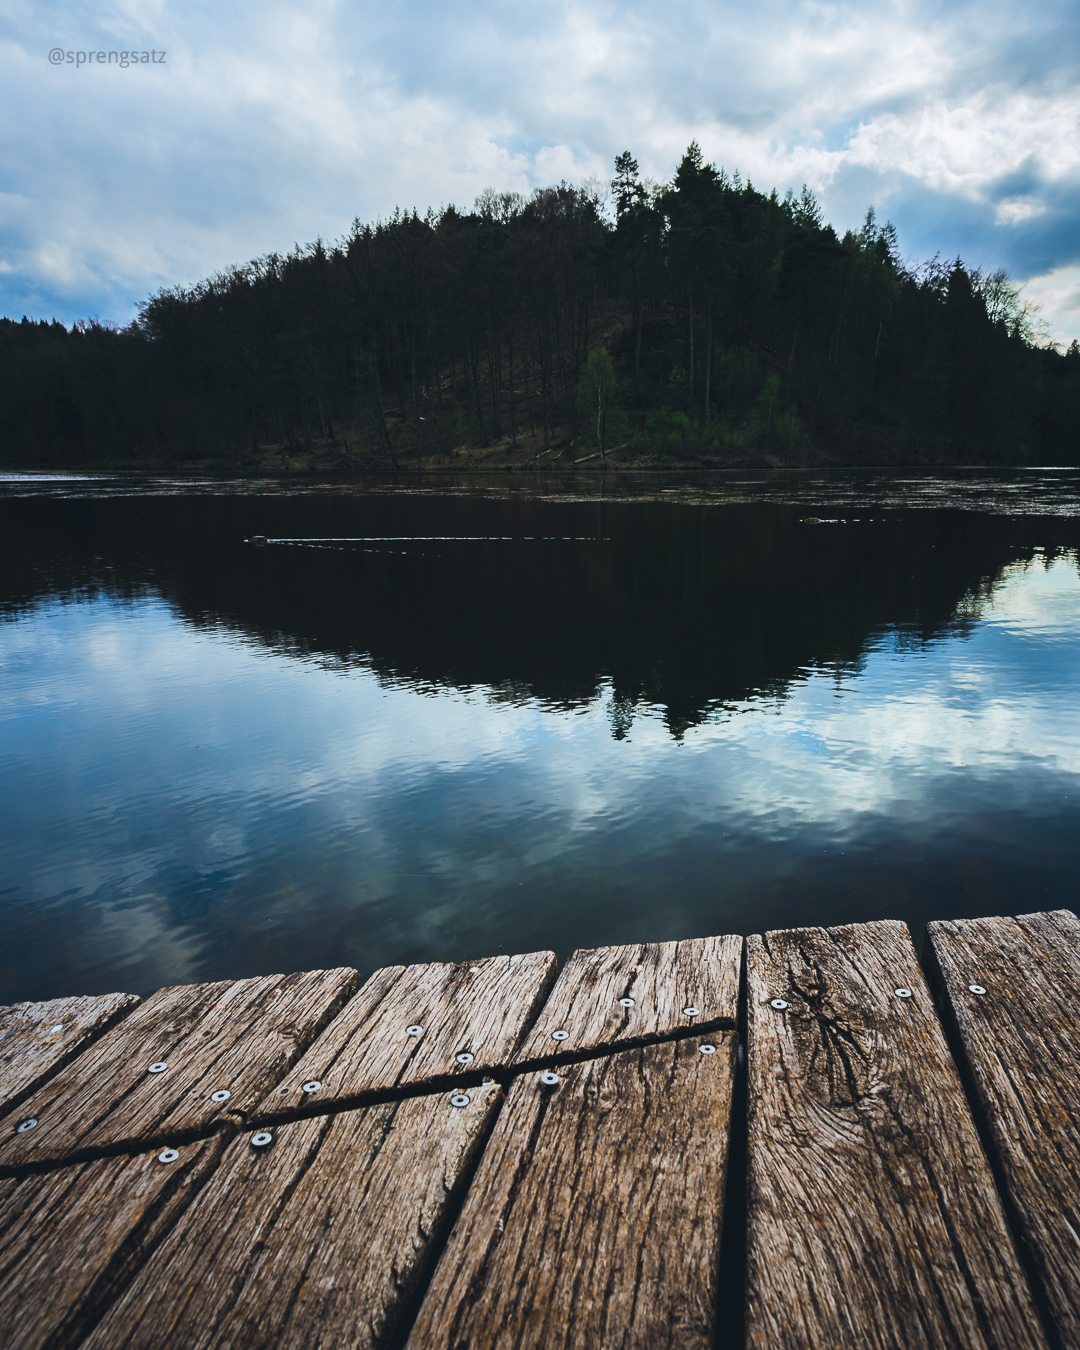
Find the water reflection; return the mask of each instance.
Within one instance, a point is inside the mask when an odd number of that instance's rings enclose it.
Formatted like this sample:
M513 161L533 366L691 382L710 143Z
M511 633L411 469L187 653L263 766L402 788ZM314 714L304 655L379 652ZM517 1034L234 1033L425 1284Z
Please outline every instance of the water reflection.
M341 494L294 496L63 498L1 502L5 624L0 627L3 881L0 998L13 999L348 963L359 966L548 948L875 918L1015 912L1073 903L1080 717L1074 709L1080 627L1076 524L1065 518L883 508L871 499L843 527L803 525L811 507ZM275 537L497 535L497 539L251 549L241 541L253 532Z

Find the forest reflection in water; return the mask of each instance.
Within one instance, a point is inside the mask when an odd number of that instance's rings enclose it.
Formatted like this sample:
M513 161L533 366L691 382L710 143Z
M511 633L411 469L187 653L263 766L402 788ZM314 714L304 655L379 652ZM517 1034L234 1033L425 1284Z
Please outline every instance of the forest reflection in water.
M351 963L366 971L386 963L679 937L801 924L1024 911L1073 904L1078 857L1080 603L1075 512L1040 513L1037 482L1023 504L986 493L976 509L897 505L895 484L883 479L837 501L818 489L771 500L760 491L613 493L396 490L366 483L300 491L67 487L1 495L0 698L0 1001Z

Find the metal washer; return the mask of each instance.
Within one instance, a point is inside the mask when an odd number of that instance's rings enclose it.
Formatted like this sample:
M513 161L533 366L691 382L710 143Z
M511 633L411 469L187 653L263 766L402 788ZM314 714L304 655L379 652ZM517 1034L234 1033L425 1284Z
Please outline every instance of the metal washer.
M309 1080L302 1085L302 1091L305 1093L313 1093L319 1091L323 1086L320 1080Z
M709 1044L702 1044L698 1047L701 1054L709 1055L717 1053L715 1045Z
M560 1081L558 1074L551 1071L546 1071L540 1074L540 1082L545 1086L556 1086Z
M164 1164L168 1164L174 1162L179 1158L179 1154L178 1150L169 1147L158 1154L158 1161Z
M456 1061L458 1064L467 1065L473 1062L474 1056L468 1052L462 1052L456 1055Z
M218 1103L228 1100L231 1096L231 1092L229 1090L221 1089L211 1093L211 1101Z
M154 1074L165 1072L168 1068L168 1063L164 1061L151 1063L148 1067L148 1072Z
M451 1096L450 1102L453 1107L459 1108L463 1108L469 1105L471 1100L469 1096L463 1093Z
M414 1024L406 1027L406 1033L410 1036L419 1036L423 1034L424 1030L423 1026L418 1024Z
M552 1039L559 1042L567 1040L569 1037L569 1033L564 1030L556 1030L551 1035Z
M775 998L770 1001L770 1006L774 1009L780 1011L786 1010L789 1005L785 1000L779 998Z
M250 1143L255 1147L264 1147L272 1143L273 1136L267 1131L259 1131L252 1135Z

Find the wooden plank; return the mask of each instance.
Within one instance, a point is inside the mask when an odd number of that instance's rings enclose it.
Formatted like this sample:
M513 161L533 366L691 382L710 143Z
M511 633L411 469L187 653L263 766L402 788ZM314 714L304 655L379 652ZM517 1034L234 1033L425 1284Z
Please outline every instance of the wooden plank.
M562 971L550 997L515 1060L519 1066L562 1061L577 1054L641 1044L676 1033L736 1026L743 938L726 936L656 944L643 944L576 951ZM698 1010L688 1016L686 1008Z
M1008 1194L1033 1257L1050 1313L1063 1345L1080 1345L1080 974L1080 922L1072 912L1062 911L1016 917L929 923L926 949L939 992L948 1001L974 1092ZM972 984L986 993L972 993Z
M27 1002L0 1007L0 1114L13 1109L54 1073L141 1001L136 995L113 993L99 996L61 998L42 1002Z
M390 967L376 971L350 1003L260 1105L259 1119L270 1120L362 1101L365 1095L434 1084L507 1066L556 976L554 953L538 952L458 963ZM318 1089L304 1092L304 1084L319 1083ZM458 1056L472 1056L463 1064Z
M355 970L341 969L161 989L0 1121L0 1169L72 1160L131 1145L204 1134L221 1121L243 1122L271 1085L299 1057L358 983ZM37 1125L18 1133L18 1125L33 1118ZM213 1092L229 1092L225 1101L212 1101ZM155 1064L166 1064L164 1072L150 1072Z
M271 1146L253 1147L253 1135L243 1134L231 1144L215 1174L163 1244L85 1343L84 1350L158 1350L159 1346L283 1350L378 1350L386 1345L431 1262L498 1107L502 1091L494 1084L464 1092L469 1104L456 1108L446 1093L402 1100L277 1126Z
M178 1147L174 1162L159 1162L159 1150L83 1163L46 1173L0 1180L0 1344L7 1350L50 1350L77 1345L175 1220L211 1170L223 1147L217 1138Z
M670 1041L559 1068L559 1084L547 1088L534 1071L515 1080L408 1341L408 1350L556 1348L643 1350L711 1350L716 1312L718 1264L737 1038L733 1031L708 1038L716 1053L701 1054L702 1037Z
M803 929L748 938L747 956L749 1052L747 1346L773 1349L827 1346L832 1350L907 1350L910 1346L1026 1349L1047 1344L956 1069L904 923L889 921L829 929Z

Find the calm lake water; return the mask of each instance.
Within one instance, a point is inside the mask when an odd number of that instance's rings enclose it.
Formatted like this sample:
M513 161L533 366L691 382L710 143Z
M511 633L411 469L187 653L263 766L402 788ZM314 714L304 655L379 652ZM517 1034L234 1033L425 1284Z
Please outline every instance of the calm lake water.
M1080 473L1031 471L1009 475L785 474L661 479L499 477L322 485L0 477L0 1002L351 964L366 973L380 965L692 936L901 917L918 932L926 919L1075 907L1080 866Z

